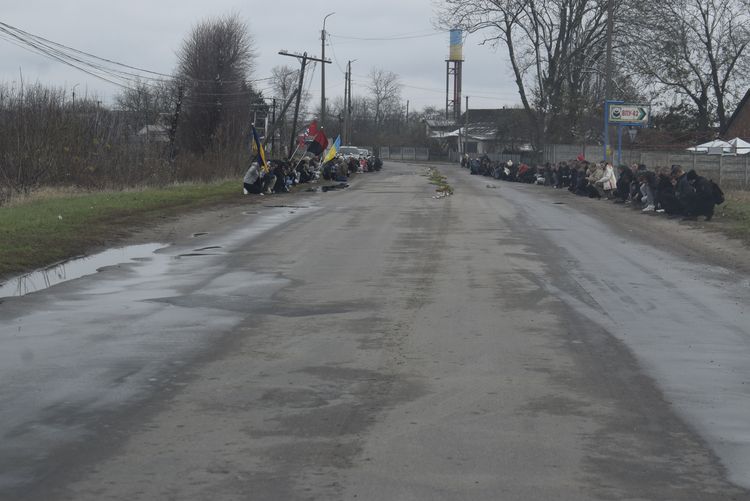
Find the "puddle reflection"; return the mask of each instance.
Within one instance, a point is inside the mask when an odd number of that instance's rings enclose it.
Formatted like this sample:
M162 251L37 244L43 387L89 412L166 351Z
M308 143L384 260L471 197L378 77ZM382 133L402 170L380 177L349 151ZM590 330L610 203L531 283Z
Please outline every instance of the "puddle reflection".
M0 297L21 296L46 289L63 282L94 274L101 268L136 261L140 261L148 257L158 250L167 247L163 244L151 243L106 250L98 254L72 260L8 280L4 283L0 283Z

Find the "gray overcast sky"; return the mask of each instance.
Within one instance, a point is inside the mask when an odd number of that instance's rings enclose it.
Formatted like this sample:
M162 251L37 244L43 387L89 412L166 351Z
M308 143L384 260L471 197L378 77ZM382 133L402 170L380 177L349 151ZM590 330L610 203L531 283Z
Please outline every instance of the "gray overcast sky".
M0 15L1 21L34 34L103 57L158 72L171 73L176 65L175 53L195 23L205 18L236 12L247 23L256 43L259 57L254 78L268 77L273 66L285 64L297 66L296 60L276 54L282 49L320 55L321 47L320 36L324 15L336 11L335 15L328 18L326 27L331 36L326 55L334 61L326 68L327 96L331 100L343 94L343 71L347 60L357 60L353 65L354 96L366 94L367 75L374 66L397 73L403 85L403 98L410 100L411 109L422 109L425 105L445 106L445 61L448 51L448 32L405 40L379 41L358 40L346 37L374 38L406 34L424 35L434 30L432 22L435 16L431 0L381 0L377 1L331 0L320 2L281 0L274 2L215 0L210 2L135 0L114 2L105 0L74 0L66 3L55 0L24 0L5 4ZM513 105L519 102L502 47L496 50L479 44L481 35L469 35L464 46L464 95L470 96L470 108L494 108ZM1 55L0 80L6 82L19 81L20 67L25 81L71 88L78 83L77 93L96 92L105 103L111 103L119 88L57 62L29 52L0 39ZM320 99L320 68L316 67L310 90L315 101ZM265 89L267 82L259 82L259 88Z

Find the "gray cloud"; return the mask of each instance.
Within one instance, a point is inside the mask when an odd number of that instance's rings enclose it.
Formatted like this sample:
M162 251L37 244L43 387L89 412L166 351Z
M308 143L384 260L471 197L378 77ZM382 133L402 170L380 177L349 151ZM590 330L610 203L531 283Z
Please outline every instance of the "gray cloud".
M404 85L403 98L410 100L412 109L433 105L443 109L445 102L445 61L448 51L448 33L443 33L411 39L383 41L359 40L349 37L378 38L406 34L425 35L434 30L431 0L381 0L377 2L329 1L322 6L296 0L271 2L219 0L210 2L133 0L126 2L79 0L65 3L51 0L28 0L3 9L1 21L46 38L110 59L160 72L171 73L176 65L175 53L193 25L204 18L235 12L246 21L255 39L258 53L255 78L268 77L273 66L284 64L296 65L296 61L276 54L281 49L320 55L320 36L323 18L329 12L337 12L327 20L327 30L331 35L326 55L335 61L327 67L327 95L331 100L343 94L343 69L348 59L357 60L353 66L355 95L366 95L367 76L372 68L379 67L397 73ZM470 35L464 49L464 95L470 95L470 107L499 107L518 103L518 97L502 50L479 45L480 36ZM3 58L0 80L7 82L18 81L22 72L25 81L71 88L77 84L77 93L96 93L104 102L112 102L119 88L61 64L23 50L1 39ZM320 70L315 67L315 77L310 86L313 99L320 99Z

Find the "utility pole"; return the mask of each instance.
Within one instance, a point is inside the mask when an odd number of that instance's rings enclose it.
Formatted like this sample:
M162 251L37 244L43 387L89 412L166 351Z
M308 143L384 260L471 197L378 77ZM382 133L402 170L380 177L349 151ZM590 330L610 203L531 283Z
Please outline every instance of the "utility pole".
M606 33L607 41L606 46L605 79L606 77L605 86L605 101L612 99L611 91L612 71L613 73L612 62L612 51L613 39L614 19L613 15L614 7L614 0L608 0L607 5L607 26Z
M351 66L351 64L346 64L346 71L344 74L344 130L340 131L342 136L345 144L349 144L349 69Z
M276 124L276 110L277 102L276 98L273 98L272 103L272 124ZM272 155L276 155L275 146L275 129L271 136L271 149ZM267 129L266 134L266 141L268 138L269 132Z
M324 66L327 62L329 65L331 61L310 56L308 56L306 51L303 54L291 53L282 50L278 54L300 59L301 65L300 76L298 84L295 110L290 141L290 156L294 150L294 144L297 133L297 123L299 116L299 110L302 93L302 89L303 85L305 68L308 61L321 62Z
M406 122L408 125L409 117L409 106L410 102L411 101L407 100L406 107Z
M278 115L282 118L283 123L283 118L286 114L291 104L296 98L298 91L296 87L292 92L287 101L283 106ZM279 121L274 120L274 122L270 128L270 132L266 132L264 140L263 145L267 144L269 137L274 138L276 130L278 129L280 125Z
M465 116L465 124L464 145L464 153L466 153L468 141L468 134L469 114L469 95L465 96L466 104L465 109L466 107Z
M344 144L349 145L351 141L352 129L352 121L351 117L352 109L352 79L351 64L357 60L349 60L347 64L347 68L345 84L345 123L344 127L345 131L345 139Z
M321 118L320 116L321 127L325 128L326 122L326 108L325 85L325 63L324 61L321 66ZM321 48L321 59L325 61L325 53L326 31L325 26L327 18L336 13L334 12L328 14L324 17L321 38L322 43Z
M176 103L175 112L172 118L171 125L169 132L170 152L170 162L174 161L176 154L176 150L175 146L177 129L181 111L182 103L184 95L184 86L181 82L178 86L177 100Z
M299 110L304 79L304 74L307 61L307 54L306 51L303 55L301 62L301 67L299 77L298 90L296 98L295 109L292 126L292 131L290 143L290 159L293 154L296 137L296 131L299 114Z
M608 114L609 108L609 102L612 98L611 93L612 74L613 70L612 65L612 51L613 39L614 19L613 15L614 7L614 0L608 0L607 5L607 34L605 72L605 88L604 117L604 157L605 161L609 160L608 150L609 140L609 118Z

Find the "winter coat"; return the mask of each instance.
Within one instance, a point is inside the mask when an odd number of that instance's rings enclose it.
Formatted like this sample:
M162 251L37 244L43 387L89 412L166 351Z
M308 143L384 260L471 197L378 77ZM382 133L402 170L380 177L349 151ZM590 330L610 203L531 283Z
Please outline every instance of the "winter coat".
M602 168L598 166L592 169L594 170L589 169L589 173L586 179L591 183L595 183L596 182L603 176L604 172Z
M678 200L684 201L689 195L695 192L694 188L690 184L685 173L677 179L677 182L675 188L675 194Z
M613 168L611 165L607 164L604 170L602 177L595 182L602 184L604 190L608 191L616 188L616 183L617 183Z
M244 177L243 181L245 184L252 185L259 179L260 175L257 163L252 163L250 167L247 171Z

